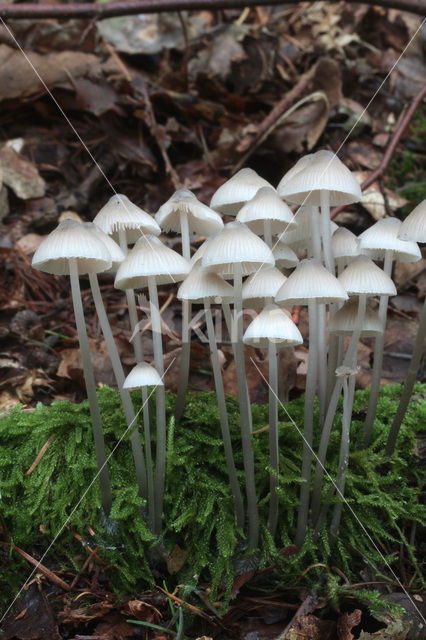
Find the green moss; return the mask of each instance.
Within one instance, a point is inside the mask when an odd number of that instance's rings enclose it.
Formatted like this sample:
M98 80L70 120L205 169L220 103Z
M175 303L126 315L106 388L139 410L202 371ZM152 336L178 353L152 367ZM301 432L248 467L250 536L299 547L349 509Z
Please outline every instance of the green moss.
M33 413L17 408L0 420L0 485L3 537L39 558L54 540L45 562L50 566L54 561L66 569L80 568L88 553L72 533L78 533L92 547L99 546L99 555L109 566L106 576L119 593L133 593L154 583L160 569L153 539L140 514L144 506L137 493L128 433L117 447L126 427L118 393L104 386L98 393L108 449L114 449L110 463L114 503L109 521L100 516L100 492L95 477L96 467L87 401L77 405L67 402L55 402L49 407L38 405ZM268 511L268 431L253 434L257 484L262 525L260 548L256 558L263 567L278 561L277 580L292 584L308 566L318 562L339 567L351 580L366 563L384 569L378 548L390 564L396 561L398 545L402 542L416 569L416 550L410 547L403 533L414 522L425 524L426 510L419 502L422 479L415 457L416 432L426 425L426 385L416 385L417 401L410 404L391 465L385 465L383 454L389 423L396 409L401 386L383 388L381 392L371 447L365 451L360 450L362 420L369 392L356 392L353 424L346 498L365 528L344 508L338 542L331 546L325 526L316 544L309 536L299 555L280 560L276 550L292 543L295 530L300 484L301 438L285 411L280 413L280 518L276 541L271 540L265 525ZM174 395L166 394L169 421L164 533L162 543L168 553L177 545L190 553L177 576L167 578L170 589L174 580L192 590L200 579L211 583L213 598L223 586L229 592L235 573L247 571L250 559L235 561L243 553L243 535L234 524L233 505L227 481L215 395L207 392L190 395L183 421L175 426L172 419ZM28 567L15 555L4 554L0 582L0 602L4 606L28 574ZM241 484L243 480L237 400L230 397L228 401L229 419ZM339 447L339 421L337 417L327 460L327 468L333 478L337 466ZM287 412L298 426L303 425L303 402L302 398L286 404ZM268 423L268 406L253 405L254 431ZM33 472L25 474L46 442L50 444ZM310 571L303 580L308 584L315 583L321 571L319 567ZM136 410L140 407L140 393L133 395ZM94 538L89 534L88 525L96 532ZM324 485L324 496L328 489L327 480Z

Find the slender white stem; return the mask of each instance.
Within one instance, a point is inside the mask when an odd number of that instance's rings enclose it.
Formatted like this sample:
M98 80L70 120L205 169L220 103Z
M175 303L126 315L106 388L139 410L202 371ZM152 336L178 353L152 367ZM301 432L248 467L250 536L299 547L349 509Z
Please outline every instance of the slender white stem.
M132 432L130 437L139 492L142 497L147 497L147 479L145 466L144 455L137 426L135 423L135 414L130 395L128 390L123 388L125 377L121 362L111 329L102 298L99 286L97 274L91 273L89 278L96 310L104 337L121 398L126 418L127 425L133 425ZM147 453L150 446L150 440L146 443Z
M272 340L269 343L269 439L269 457L271 469L277 473L279 472L279 447L278 424L278 398L277 394L278 388L277 351L276 345ZM272 471L270 474L270 494L269 511L268 526L271 536L274 537L276 532L278 520L278 496L277 492L278 484L278 479Z
M300 549L305 538L308 519L312 454L313 426L313 420L315 393L317 383L318 367L318 349L317 304L315 300L308 301L309 321L309 344L308 367L306 382L304 413L304 435L302 459L302 481L300 493L300 500L297 523L297 529L295 543Z
M154 531L157 535L161 534L165 478L166 456L166 423L165 400L165 387L159 384L156 388L156 410L157 432L156 461L155 490L155 518ZM163 378L164 374L161 323L161 318L159 308L157 288L155 277L148 277L148 288L149 292L152 327L154 358L155 366L161 378Z
M318 304L317 308L318 320L318 387L319 409L319 415L320 425L322 425L324 421L326 409L327 377L327 338L326 315L326 304Z
M174 413L176 422L179 422L183 414L186 398L189 376L190 361L191 339L190 323L191 319L191 303L186 300L182 300L182 347L180 365L180 372ZM188 213L181 211L180 214L181 239L182 243L182 255L186 260L190 261L190 240L188 218Z
M264 220L263 224L264 226L264 240L266 244L267 244L269 248L272 248L272 235L271 224L271 220Z
M403 390L398 408L391 426L386 447L386 456L392 456L401 424L406 412L412 393L414 385L416 381L418 371L423 352L426 334L426 298L425 300L421 315L417 334L407 376L403 386Z
M319 210L318 206L311 206L311 215L312 237L311 235L313 257L321 262L321 258L322 254L321 249L321 236L320 221Z
M335 274L334 259L331 244L330 206L330 201L329 192L326 190L321 190L320 194L321 204L321 218L322 238L324 257L324 262L326 267L330 273Z
M112 501L110 482L101 416L96 391L96 384L92 365L81 297L77 260L76 258L69 259L69 266L71 289L74 312L83 366L83 370L91 418L99 477L101 489L102 505L107 516L110 512Z
M382 372L386 322L386 320L389 296L381 296L380 298L378 315L383 331L376 337L374 353L373 368L370 394L369 399L366 418L364 424L364 439L363 444L365 448L369 445L375 417L380 389L380 384ZM389 250L385 251L384 266L384 272L391 278L393 258L393 251Z
M222 375L215 338L213 322L209 299L205 299L204 304L206 321L210 350L212 366L216 391L216 396L219 412L222 435L224 446L226 464L235 508L237 526L243 529L245 520L243 500L237 476L232 446L223 383Z
M312 498L312 522L316 522L318 518L320 510L322 481L327 450L338 402L342 388L342 376L336 378L333 390L327 410L327 412L322 431L314 478ZM351 367L356 360L358 343L361 333L365 315L366 305L366 295L359 296L356 330L353 333L351 339L344 361L344 366Z
M242 276L241 265L237 262L234 273L234 314L233 331L234 351L238 388L238 398L240 409L240 422L243 456L246 484L246 488L248 515L248 547L249 551L257 548L259 532L259 521L256 492L253 449L251 443L251 408L248 399L248 392L245 368L244 349L242 340L243 332L242 293Z

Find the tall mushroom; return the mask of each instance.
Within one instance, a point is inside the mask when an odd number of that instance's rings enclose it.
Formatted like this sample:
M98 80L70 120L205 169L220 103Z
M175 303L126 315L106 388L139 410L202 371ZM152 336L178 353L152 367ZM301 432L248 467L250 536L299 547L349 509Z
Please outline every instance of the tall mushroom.
M182 256L189 261L191 257L190 252L190 236L194 234L209 236L219 232L223 227L223 223L219 214L206 205L200 202L192 192L186 189L179 189L159 209L155 217L162 230L167 231L180 232L182 243ZM175 409L175 420L179 421L184 410L189 374L191 340L190 339L191 302L187 300L182 300L182 345L180 371Z
M79 280L80 275L103 271L111 268L111 258L105 244L80 223L67 219L45 238L37 249L33 257L32 266L39 270L56 275L70 275L72 298L88 399L92 424L102 499L102 506L107 516L110 511L112 502L109 473L100 412L96 392L96 386L86 329Z
M238 386L238 398L240 409L240 419L244 465L246 480L246 487L248 511L248 545L250 551L257 548L259 525L255 483L253 451L251 445L251 411L247 386L243 344L242 283L243 276L253 273L264 266L273 266L274 262L272 253L268 246L244 225L238 222L231 222L225 226L223 230L209 242L202 257L202 268L208 271L213 271L223 276L232 274L234 285L234 313L231 339L233 343Z
M138 240L118 269L115 281L115 287L119 289L143 289L148 288L150 303L155 368L162 379L164 375L161 320L158 300L157 285L175 283L184 279L190 269L189 262L177 253L163 244L157 237L147 234ZM163 386L156 386L156 397L157 437L155 483L155 516L154 531L158 536L161 532L164 491L166 455L166 432L165 391Z
M277 491L278 487L279 459L278 424L278 382L277 359L277 349L293 346L303 343L303 339L297 327L284 311L274 304L269 304L261 312L251 323L245 332L243 342L258 348L267 348L269 357L269 452L271 472L270 477L270 496L268 526L271 536L275 536L278 520L278 498Z
M269 187L261 187L257 192L252 199L247 202L239 211L236 217L237 220L247 225L251 231L263 237L267 245L272 249L272 236L280 233L285 229L291 229L296 227L296 222L293 214L289 207L284 203L273 188Z

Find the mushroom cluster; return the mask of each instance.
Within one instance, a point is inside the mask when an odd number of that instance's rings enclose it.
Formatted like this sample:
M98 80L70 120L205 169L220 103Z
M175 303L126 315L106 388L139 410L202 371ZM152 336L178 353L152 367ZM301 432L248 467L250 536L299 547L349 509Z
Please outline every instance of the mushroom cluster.
M330 218L330 206L355 203L362 198L359 184L344 164L333 153L323 150L303 157L283 177L276 189L251 169L242 169L215 191L209 207L187 189L177 190L153 217L123 195L115 194L89 224L66 219L43 241L33 257L33 267L57 275L69 275L96 450L103 509L108 516L112 502L107 457L79 285L79 276L88 275L99 322L106 342L128 426L139 492L146 506L141 514L156 537L162 534L167 432L161 316L158 299L158 286L176 283L177 297L182 302L182 353L174 419L179 423L186 404L190 360L192 305L203 305L226 464L237 524L250 552L259 545L259 502L268 500L269 514L267 525L272 538L277 532L279 509L280 446L278 435L278 404L288 395L280 368L280 351L303 343L303 338L291 315L293 305L307 305L309 320L309 348L304 413L300 500L295 543L301 548L309 527L318 534L330 504L330 495L323 497L323 478L329 441L339 399L343 393L339 471L333 487L343 496L349 455L349 436L357 368L358 341L364 336L375 336L373 379L364 430L364 444L368 447L374 425L380 381L388 299L397 293L391 278L393 261L411 262L422 258L417 243L426 241L426 200L402 223L395 218L382 219L357 238L350 230L335 225ZM246 372L251 365L244 344L266 351L269 363L269 496L260 495L256 485L251 408ZM101 296L97 273L115 270L115 287L125 292L136 365L126 378ZM212 306L221 308L231 341L237 376L243 470L238 470L232 443ZM391 456L415 380L426 331L426 305L423 311L407 382L389 436L387 452ZM139 322L135 291L148 290L154 362L147 362ZM141 420L134 410L128 390L141 388L143 439L138 427ZM181 235L182 256L167 245L167 232ZM331 521L331 534L337 533L341 516L341 504L336 504ZM316 419L321 433L319 451L314 451L313 433ZM191 256L191 239L195 235L206 239ZM379 297L378 312L374 311L368 300ZM156 398L154 419L149 399L153 392ZM244 315L249 308L252 319L248 325Z

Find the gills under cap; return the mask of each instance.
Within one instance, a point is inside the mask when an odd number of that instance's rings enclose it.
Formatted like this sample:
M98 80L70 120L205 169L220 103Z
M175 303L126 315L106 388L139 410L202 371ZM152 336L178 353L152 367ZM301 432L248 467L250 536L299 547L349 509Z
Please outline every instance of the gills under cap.
M387 251L392 251L392 259L401 262L415 262L421 259L421 255L420 250L416 242L401 240L398 236L402 225L400 219L389 217L380 220L367 229L359 235L360 249L361 253L377 260L383 260Z
M188 223L189 233L209 236L218 232L223 228L223 221L218 213L198 200L196 196L189 190L185 189L178 189L160 208L155 216L155 220L164 231L181 232L180 213L187 215Z
M217 298L221 301L232 301L233 297L233 287L217 274L213 272L207 272L202 270L199 264L193 266L192 270L186 277L178 289L177 298L181 300L186 300L192 302L201 302L206 299L210 302L217 302Z
M79 275L90 273L102 272L111 268L111 256L104 242L83 224L71 219L66 219L41 242L32 259L32 266L39 270L56 275L68 275L70 271L69 260L76 259Z
M415 208L405 219L402 223L399 232L399 238L403 240L408 240L421 243L426 243L426 198L418 205Z
M213 209L227 215L236 216L238 212L245 203L253 198L259 189L263 187L268 187L272 188L272 185L262 178L253 170L249 168L243 168L217 189L212 198L210 206Z
M203 269L215 271L221 275L229 275L235 273L236 263L240 266L243 276L254 272L260 268L274 265L274 260L272 252L266 244L243 224L236 221L227 224L222 231L209 241L204 251L201 262Z
M274 304L266 306L261 312L250 324L244 334L243 339L243 343L260 348L267 348L270 342L274 343L279 347L283 348L304 343L303 339L298 328L287 314L287 313Z
M341 336L345 336L353 333L357 327L358 305L358 298L353 296L330 318L328 328L329 332ZM383 333L383 325L377 312L374 311L367 305L362 325L361 337L371 337L379 335Z
M245 204L239 211L236 219L245 224L257 235L263 235L264 231L264 222L269 221L272 234L278 234L287 228L290 229L296 227L297 223L291 210L280 198L272 187L262 187L257 192L254 197Z
M308 160L300 164L300 171L294 172L290 179L284 176L277 188L279 196L297 204L312 205L319 205L322 191L328 191L331 206L344 205L360 201L362 196L359 184L348 168L331 151L321 150L309 156Z
M114 194L109 200L100 210L95 217L93 222L105 233L113 236L115 240L118 236L118 231L123 228L126 232L127 244L133 244L144 233L151 234L156 236L160 234L161 230L157 223L152 216L130 201L128 197L122 194Z
M181 255L164 245L157 237L147 234L139 239L120 266L117 272L114 286L119 289L138 289L147 287L149 278L153 278L157 285L176 283L183 280L190 270L190 264Z
M277 303L294 304L308 304L308 302L314 300L319 303L326 304L348 300L348 296L343 287L333 275L316 259L303 259L286 280L277 293L275 300Z
M338 277L338 281L344 288L349 296L358 295L374 296L379 295L385 295L392 296L397 294L396 289L394 284L390 277L369 258L363 254L355 258Z
M123 389L131 389L149 386L163 386L164 384L157 370L151 365L145 362L142 362L135 365L126 378L123 384Z

